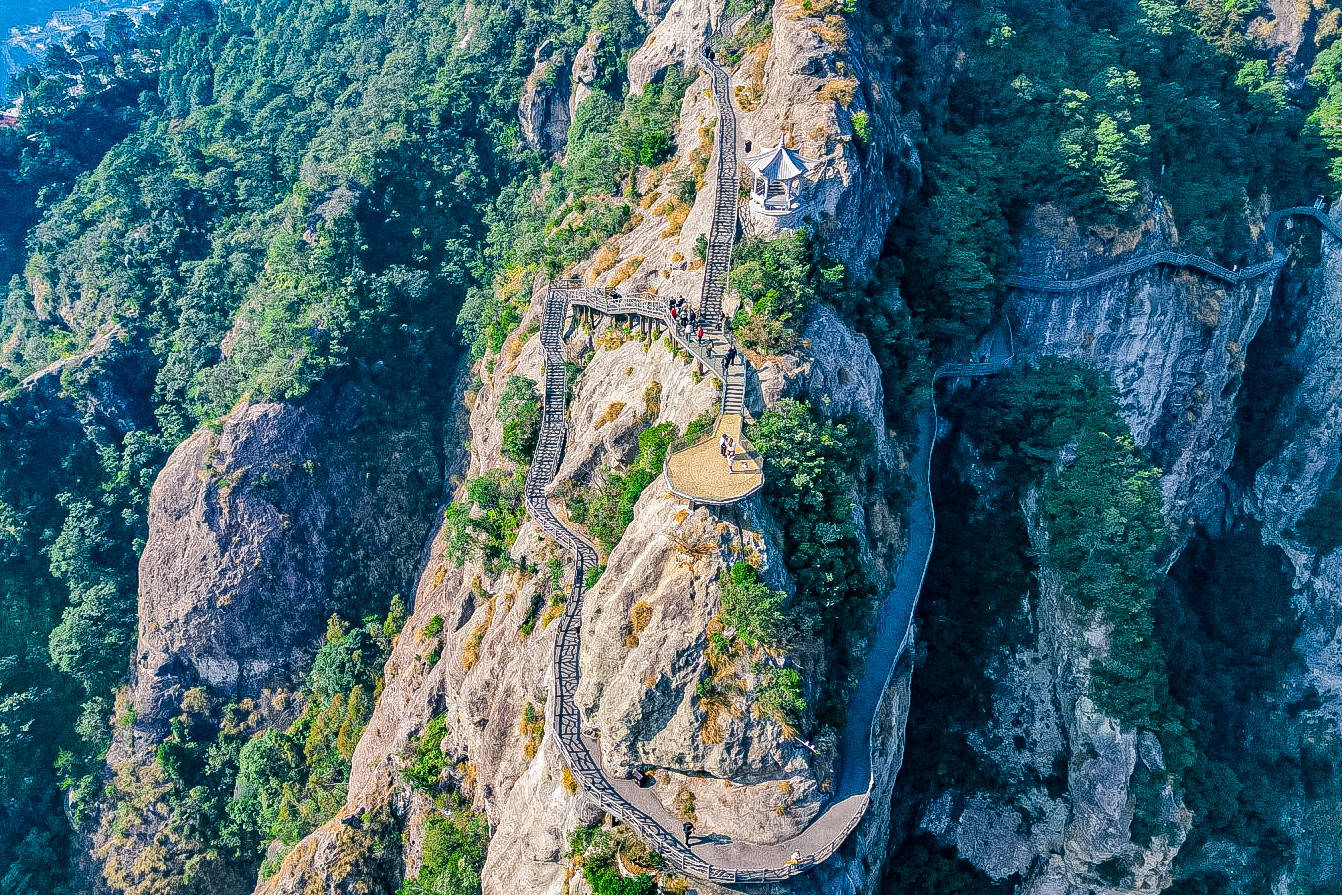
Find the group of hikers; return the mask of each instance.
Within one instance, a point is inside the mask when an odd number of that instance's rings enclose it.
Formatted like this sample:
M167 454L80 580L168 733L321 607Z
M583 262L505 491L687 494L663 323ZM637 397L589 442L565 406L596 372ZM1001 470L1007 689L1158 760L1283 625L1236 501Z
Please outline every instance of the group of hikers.
M691 339L705 346L706 355L712 357L714 345L711 339L706 343L704 325L701 315L692 307L688 307L684 298L675 298L669 302L669 316L673 325L684 330L687 339ZM724 357L724 369L731 367L738 357L738 352L735 344L729 344Z

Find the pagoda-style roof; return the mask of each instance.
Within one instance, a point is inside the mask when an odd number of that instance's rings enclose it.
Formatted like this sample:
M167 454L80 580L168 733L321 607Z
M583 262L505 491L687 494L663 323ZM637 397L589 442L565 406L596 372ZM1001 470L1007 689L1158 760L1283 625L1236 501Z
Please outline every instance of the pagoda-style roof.
M806 174L810 168L810 163L792 149L786 146L781 135L777 145L763 153L746 157L745 162L754 173L774 181L788 181Z

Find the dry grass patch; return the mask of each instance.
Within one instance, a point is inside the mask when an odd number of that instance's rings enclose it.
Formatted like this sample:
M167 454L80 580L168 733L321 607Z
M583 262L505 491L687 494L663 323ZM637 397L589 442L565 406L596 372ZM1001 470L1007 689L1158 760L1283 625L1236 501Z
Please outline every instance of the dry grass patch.
M601 416L597 418L593 425L594 430L598 430L617 419L627 406L624 402L617 401L610 404L602 414Z
M595 256L588 274L588 284L594 283L597 278L614 267L619 259L618 245L612 242L602 246Z
M745 77L746 83L737 85L734 89L736 102L742 111L749 112L755 110L762 99L766 64L772 46L772 35L746 50L740 71Z
M495 613L495 599L491 597L485 605L484 618L475 627L464 645L461 660L463 670L470 671L479 660L482 642L492 624Z
M690 173L694 179L697 189L702 188L706 181L706 174L714 146L715 130L715 124L710 123L700 127L698 132L699 142L691 151L688 157L691 164Z
M609 288L615 288L629 279L639 268L645 259L643 255L636 255L629 259L617 268L610 278L608 284Z
M533 759L538 752L543 738L545 723L544 711L528 700L524 705L521 719L519 723L519 733L526 738L523 750L525 757L529 760Z
M598 348L611 351L616 350L632 338L632 334L625 330L613 327L606 330L595 338L595 343Z
M655 420L660 414L662 404L663 384L659 381L654 379L645 390L643 397L645 404L643 416L645 421Z
M816 96L823 102L834 102L846 109L851 105L855 97L858 84L855 78L841 78L826 82Z
M632 648L639 644L639 635L648 628L653 612L653 607L645 601L640 600L630 608L628 621L630 630L625 639L625 647Z
M840 15L826 15L821 23L812 25L810 30L831 46L841 46L846 43L849 35L847 21Z

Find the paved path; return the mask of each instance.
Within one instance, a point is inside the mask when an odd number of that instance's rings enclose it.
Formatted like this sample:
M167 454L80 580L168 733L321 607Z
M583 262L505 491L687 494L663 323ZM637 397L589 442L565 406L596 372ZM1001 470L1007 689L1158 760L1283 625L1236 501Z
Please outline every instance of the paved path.
M642 789L633 781L608 775L601 764L599 744L587 735L576 701L581 643L581 610L586 572L599 561L595 549L557 519L548 502L547 489L557 472L566 434L563 335L573 303L610 312L653 315L659 301L654 297L626 297L595 290L549 289L542 319L541 340L546 360L544 407L539 445L526 482L526 506L540 528L574 556L575 564L570 593L557 629L554 659L555 695L552 705L555 737L576 779L605 809L638 831L676 869L718 883L756 883L784 880L824 861L841 846L866 812L872 781L871 745L876 712L908 640L913 611L931 553L935 524L930 491L930 458L935 436L935 409L930 409L920 419L911 470L916 490L910 509L910 543L881 609L862 677L850 701L847 724L839 739L837 780L830 801L808 827L796 836L769 846L733 841L722 832L688 846L679 837L682 822L664 807L651 789ZM989 375L1007 367L1010 357L980 365L948 365L937 371L936 378Z
M696 61L710 74L713 98L718 114L716 141L718 160L716 169L714 210L707 242L705 273L701 288L700 312L708 329L718 329L722 322L722 300L731 266L731 257L737 229L740 185L737 155L737 126L728 73L702 52ZM734 26L734 20L721 26L728 34Z
M757 492L764 484L764 460L742 434L746 360L740 352L730 368L725 368L726 353L734 343L725 331L705 332L702 341L672 321L667 299L645 292L625 294L598 287L583 287L577 279L552 284L546 300L558 302L569 308L588 308L606 316L637 319L664 329L679 345L693 356L704 371L721 383L720 410L714 429L690 445L675 445L666 458L664 468L669 490L681 497L699 504L724 505L736 502ZM738 444L736 471L731 473L717 446L719 435L726 433ZM561 331L568 312L564 309L561 313ZM558 395L549 395L546 400L554 400Z

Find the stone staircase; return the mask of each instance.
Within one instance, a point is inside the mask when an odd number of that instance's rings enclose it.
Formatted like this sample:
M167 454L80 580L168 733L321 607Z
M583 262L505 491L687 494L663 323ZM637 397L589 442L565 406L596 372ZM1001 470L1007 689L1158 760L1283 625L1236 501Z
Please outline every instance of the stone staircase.
M701 287L700 312L706 330L723 330L722 301L727 285L736 233L740 187L737 154L737 123L731 96L729 76L717 63L701 53L697 61L710 74L714 100L719 116L716 138L718 160L715 179L716 187L713 215L708 236L703 282Z

